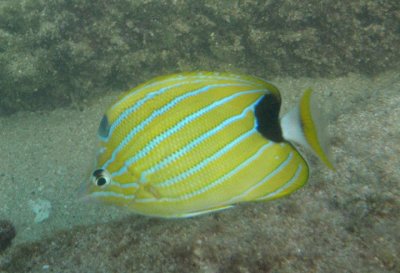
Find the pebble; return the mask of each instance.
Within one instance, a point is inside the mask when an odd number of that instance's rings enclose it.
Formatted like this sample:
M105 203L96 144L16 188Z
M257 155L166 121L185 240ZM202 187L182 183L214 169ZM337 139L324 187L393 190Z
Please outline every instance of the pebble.
M52 207L50 201L43 199L39 199L35 200L29 200L29 205L34 213L35 215L34 222L36 223L40 223L49 218L49 217L51 210Z

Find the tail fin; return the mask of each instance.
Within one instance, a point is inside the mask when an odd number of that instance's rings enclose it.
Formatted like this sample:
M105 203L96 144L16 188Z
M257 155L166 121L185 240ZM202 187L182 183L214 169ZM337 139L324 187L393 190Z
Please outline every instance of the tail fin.
M304 93L298 105L288 113L281 118L281 126L284 139L301 145L312 151L330 169L334 170L334 166L329 159L329 151L327 148L327 138L325 132L326 122L324 122L321 112L316 105L314 105L312 97L312 91L309 87Z

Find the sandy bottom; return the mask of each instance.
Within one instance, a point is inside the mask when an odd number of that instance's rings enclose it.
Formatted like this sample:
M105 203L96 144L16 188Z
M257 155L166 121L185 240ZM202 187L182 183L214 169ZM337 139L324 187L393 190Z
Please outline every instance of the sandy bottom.
M96 131L103 112L115 97L102 98L81 110L73 109L61 109L51 112L19 113L9 117L0 117L0 201L0 219L10 220L16 226L17 234L12 247L0 255L0 272L42 272L51 269L55 272L107 272L116 271L167 272L400 272L400 266L400 75L399 71L391 71L374 78L356 75L332 79L296 79L280 78L272 80L281 90L284 102L283 113L295 104L304 89L311 86L315 91L320 104L328 114L332 153L337 172L331 172L314 158L309 156L313 173L307 186L289 197L267 203L245 205L219 213L186 220L160 220L134 215L123 209L82 201L81 184L85 182L91 170L96 143ZM90 249L97 249L102 253L94 253ZM168 266L159 264L165 260Z

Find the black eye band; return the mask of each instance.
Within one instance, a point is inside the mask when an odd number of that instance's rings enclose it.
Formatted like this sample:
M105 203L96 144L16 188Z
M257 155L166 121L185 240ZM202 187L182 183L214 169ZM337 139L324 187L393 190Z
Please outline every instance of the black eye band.
M101 177L104 173L104 170L102 169L98 169L94 171L92 175L93 177L97 178Z

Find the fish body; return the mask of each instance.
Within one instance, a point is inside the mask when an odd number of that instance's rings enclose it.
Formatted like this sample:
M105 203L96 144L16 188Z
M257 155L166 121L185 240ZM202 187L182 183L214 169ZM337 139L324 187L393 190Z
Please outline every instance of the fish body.
M190 72L159 77L138 86L124 94L103 116L98 130L99 144L95 168L91 175L88 196L112 204L126 207L139 214L162 217L189 217L230 207L241 202L272 200L290 194L304 185L308 179L309 171L307 163L291 142L297 142L313 150L327 165L331 166L318 136L318 132L311 111L311 90L306 91L300 105L281 119L279 115L281 97L278 89L270 83L257 77L231 73L199 72Z

